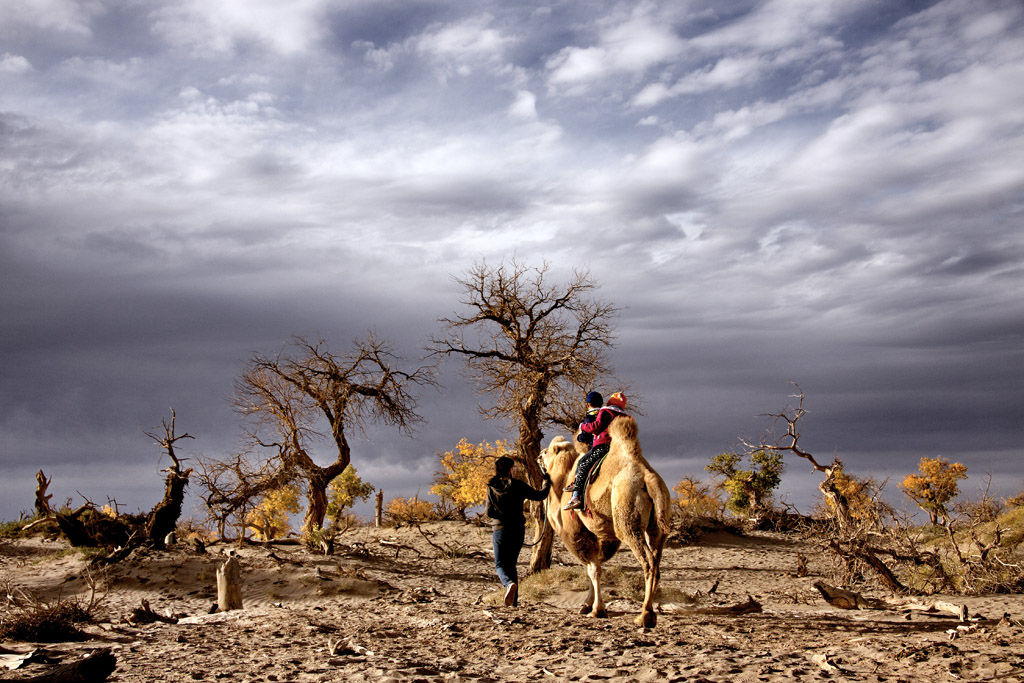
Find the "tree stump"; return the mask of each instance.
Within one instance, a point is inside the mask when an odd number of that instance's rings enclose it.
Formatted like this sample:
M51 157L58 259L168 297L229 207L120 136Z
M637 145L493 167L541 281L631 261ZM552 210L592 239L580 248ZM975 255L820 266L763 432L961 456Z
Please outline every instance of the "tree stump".
M218 611L223 612L242 608L241 577L240 565L236 557L231 557L217 569L218 605Z

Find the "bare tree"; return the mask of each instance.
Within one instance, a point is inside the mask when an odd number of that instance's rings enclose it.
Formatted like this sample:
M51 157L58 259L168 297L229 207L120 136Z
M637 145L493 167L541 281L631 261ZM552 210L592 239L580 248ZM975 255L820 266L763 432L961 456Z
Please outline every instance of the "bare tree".
M533 486L541 485L542 475L538 462L545 423L575 427L580 418L570 418L568 405L580 406L582 398L600 377L610 374L607 351L611 347L614 331L612 320L619 310L608 303L592 298L597 285L585 271L575 271L567 283L549 281L549 264L534 269L514 260L494 268L482 263L473 266L462 276L453 278L464 292L460 302L469 312L440 320L448 328L446 337L431 340L431 352L436 355L463 357L469 374L478 382L479 392L491 396L493 404L479 409L485 417L508 420L517 426L516 458L522 463ZM542 512L539 504L534 506L533 514L538 532L529 570L536 571L549 567L552 536L550 529L542 532Z
M215 523L219 539L228 541L227 528L231 524L239 529L239 540L243 537L247 513L254 507L256 499L265 492L279 488L296 479L296 472L282 465L280 453L270 458L260 458L256 452L243 452L220 459L200 459L197 477L200 485L204 492L201 496L208 512L208 520Z
M53 478L47 478L41 469L36 475L37 485L35 500L35 506L37 517L43 518L52 515L53 511L49 502L53 494L48 494L47 489Z
M121 514L115 500L109 499L108 505L112 511L112 515L101 512L94 503L88 500L76 510L58 510L52 516L62 532L73 546L109 547L115 549L107 555L94 558L93 563L110 563L120 561L134 548L144 545L161 549L165 546L165 537L174 530L181 512L185 490L193 468L182 469L183 459L178 456L174 446L179 440L195 438L186 433L179 435L175 433L176 414L172 407L170 423L162 419L163 434L143 432L162 447L173 463L166 469L164 497L145 515ZM39 472L37 497L43 494L49 481Z
M165 481L165 492L161 501L157 503L147 516L144 529L146 536L154 547L163 548L165 536L174 530L181 513L185 488L188 484L192 468L182 470L181 461L175 451L175 443L181 440L194 438L188 433L177 435L175 431L176 414L172 407L171 412L171 421L162 420L163 435L145 432L145 434L163 448L173 463L163 471L168 472Z
M776 424L781 421L785 424L785 433L771 440L763 440L759 443L742 442L751 452L762 451L779 453L790 452L808 461L814 470L824 474L824 478L817 488L831 505L836 521L840 528L848 526L851 522L851 503L839 482L844 474L842 461L837 457L828 465L821 465L812 454L804 450L799 444L798 421L806 415L804 405L804 392L798 384L794 383L798 393L790 396L799 400L796 408L787 408L778 413L767 415L775 419Z
M339 355L332 353L323 339L311 342L296 336L291 344L275 356L256 355L250 361L236 384L235 407L247 420L248 439L257 448L271 453L262 467L247 471L238 459L229 467L240 481L236 490L229 490L222 502L237 506L244 497L249 497L296 479L301 479L308 499L303 525L303 536L322 526L328 506L327 486L351 463L350 432L361 432L371 423L384 423L407 433L423 419L417 414L413 386L434 386L432 367L421 367L411 372L396 369L397 358L386 341L378 338L371 332L364 339L356 341L350 353ZM319 465L313 455L318 441L328 441L334 459L326 465Z

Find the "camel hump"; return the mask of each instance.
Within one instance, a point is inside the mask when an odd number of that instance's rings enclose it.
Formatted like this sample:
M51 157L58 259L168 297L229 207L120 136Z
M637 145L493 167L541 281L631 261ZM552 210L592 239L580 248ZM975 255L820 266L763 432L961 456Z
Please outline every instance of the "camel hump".
M626 415L621 415L612 420L608 428L608 432L613 441L626 442L638 442L638 429L636 421L632 416Z

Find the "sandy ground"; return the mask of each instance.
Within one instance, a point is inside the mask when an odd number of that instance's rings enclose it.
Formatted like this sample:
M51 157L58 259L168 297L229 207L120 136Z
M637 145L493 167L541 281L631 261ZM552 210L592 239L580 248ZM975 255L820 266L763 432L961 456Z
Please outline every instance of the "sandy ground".
M42 644L2 641L0 652L21 653L42 647L51 659L65 662L102 647L112 648L118 667L108 680L137 683L156 681L787 681L845 680L854 681L1024 681L1024 595L944 598L967 606L973 619L962 624L952 615L887 611L848 611L829 606L810 584L827 574L826 559L797 537L775 534L713 535L693 546L668 546L662 568L662 603L657 628L644 631L633 624L638 605L617 592L608 598L610 619L596 620L576 613L584 595L564 587L531 596L528 581L517 609L499 605L488 529L451 521L423 526L435 545L455 553L442 553L414 529L355 529L342 536L334 556L315 555L298 546L244 547L214 546L204 555L184 549L138 553L106 572L107 595L98 610L99 622L85 626L89 639L74 643ZM59 541L0 542L0 586L15 586L47 599L85 594L82 557ZM216 598L216 570L229 551L238 553L244 574L243 610L209 615ZM144 598L157 613L174 615L178 623L130 624L127 619ZM46 672L54 664L34 663L10 671L0 664L0 678L19 680ZM736 615L713 612L744 602L753 597L763 611ZM630 553L622 551L612 563L628 574L639 574ZM577 566L556 540L555 565ZM801 557L807 558L807 576L796 576ZM530 552L524 548L520 567L526 567Z

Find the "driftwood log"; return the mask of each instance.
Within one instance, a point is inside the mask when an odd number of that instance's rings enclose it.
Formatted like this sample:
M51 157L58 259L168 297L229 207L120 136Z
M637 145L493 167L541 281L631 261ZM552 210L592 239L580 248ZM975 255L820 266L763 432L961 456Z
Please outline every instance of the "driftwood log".
M728 616L738 616L763 612L763 606L748 594L746 601L730 605L719 605L704 607L685 607L675 604L663 604L660 608L662 612L671 613Z
M108 647L88 654L81 658L69 663L58 665L50 671L44 674L23 680L35 683L95 683L106 680L116 667L116 658Z
M956 616L962 622L966 621L968 617L967 606L938 600L927 603L911 598L904 598L893 600L866 597L854 592L831 586L819 581L812 584L830 605L841 609L858 610L918 611L926 613L944 612Z

